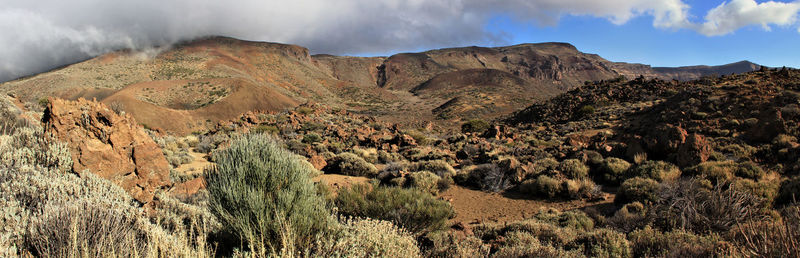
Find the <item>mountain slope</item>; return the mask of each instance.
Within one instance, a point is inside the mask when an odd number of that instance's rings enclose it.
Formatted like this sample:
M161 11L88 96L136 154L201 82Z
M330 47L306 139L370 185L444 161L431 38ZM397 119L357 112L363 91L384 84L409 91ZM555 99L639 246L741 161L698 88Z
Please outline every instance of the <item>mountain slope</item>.
M384 57L353 57L310 54L308 49L292 45L245 41L221 37L213 37L180 44L156 54L141 52L119 51L38 75L0 84L0 92L14 95L25 101L34 102L43 97L54 96L67 99L94 98L130 113L140 122L151 127L182 134L205 128L221 120L229 120L250 110L279 111L312 101L409 125L416 122L437 121L443 125L452 125L471 118L493 119L591 81L611 79L623 75L643 74L683 79L705 73L706 68L671 70L610 62L596 55L582 53L573 46L565 43L527 44L494 48L471 47L434 50L420 53L407 53Z

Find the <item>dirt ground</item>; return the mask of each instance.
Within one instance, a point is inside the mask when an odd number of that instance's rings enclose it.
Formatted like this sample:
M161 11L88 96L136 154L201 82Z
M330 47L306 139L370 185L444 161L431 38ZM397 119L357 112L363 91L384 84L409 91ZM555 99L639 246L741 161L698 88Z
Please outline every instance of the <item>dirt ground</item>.
M454 223L461 222L465 224L494 223L502 223L520 220L531 217L543 209L552 208L562 211L577 209L593 206L603 206L613 203L613 196L603 201L596 202L576 201L554 201L525 199L521 196L516 196L512 194L492 193L462 187L454 185L437 197L450 202L456 212L456 217L450 221ZM314 178L315 182L325 181L333 191L356 184L369 182L369 178L329 174L325 174Z

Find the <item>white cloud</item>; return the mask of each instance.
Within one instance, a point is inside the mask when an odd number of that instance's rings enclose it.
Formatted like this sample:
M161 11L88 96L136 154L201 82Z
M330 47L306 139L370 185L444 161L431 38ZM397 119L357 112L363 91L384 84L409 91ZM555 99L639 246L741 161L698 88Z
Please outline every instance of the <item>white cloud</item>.
M768 2L758 3L754 0L733 0L730 2L725 2L713 9L709 11L705 18L705 22L698 27L698 31L703 34L709 36L716 36L729 34L743 27L751 25L760 25L767 31L771 30L771 25L785 26L794 25L797 21L797 15L800 10L800 2L793 2L787 3L770 1Z
M695 29L707 35L721 35L750 24L790 25L793 21L799 4L764 3L758 4L751 0L736 0L718 7L707 15L707 22L701 26L690 22L689 6L681 0L387 0L299 0L289 1L267 0L139 0L135 1L81 0L4 0L0 12L0 82L77 61L114 49L125 48L144 48L156 45L167 45L181 40L210 35L220 35L252 40L290 43L308 47L315 53L346 54L391 52L464 45L493 45L506 43L509 35L504 32L489 32L485 28L489 20L497 14L511 14L516 20L547 26L556 25L562 16L569 15L601 17L615 24L623 24L638 16L653 16L653 27L664 29Z

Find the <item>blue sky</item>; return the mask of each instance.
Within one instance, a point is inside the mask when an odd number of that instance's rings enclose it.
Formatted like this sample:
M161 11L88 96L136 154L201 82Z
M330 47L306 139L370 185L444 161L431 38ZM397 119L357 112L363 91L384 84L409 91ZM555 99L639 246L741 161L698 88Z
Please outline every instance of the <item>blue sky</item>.
M795 26L771 26L771 31L766 31L759 25L746 26L730 34L719 36L707 36L688 29L666 29L654 28L652 16L639 16L621 25L612 24L607 19L587 16L564 16L555 26L542 26L529 22L516 21L508 15L495 15L486 26L487 31L502 32L509 36L508 43L563 42L571 43L584 52L598 54L611 61L642 63L657 66L720 65L745 60L773 67L787 66L800 68L800 34ZM700 21L709 10L722 3L722 1L685 1L692 6L690 13L693 20Z

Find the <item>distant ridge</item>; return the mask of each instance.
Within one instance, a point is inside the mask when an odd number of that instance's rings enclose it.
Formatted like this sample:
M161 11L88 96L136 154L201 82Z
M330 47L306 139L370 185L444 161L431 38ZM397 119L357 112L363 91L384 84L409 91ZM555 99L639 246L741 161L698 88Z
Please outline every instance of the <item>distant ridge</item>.
M651 67L647 65L611 62L595 54L582 53L572 44L555 42L526 44L503 47L475 47L446 48L416 53L403 53L385 57L359 57L324 55L311 55L307 48L294 45L240 40L226 37L209 37L178 44L153 57L127 50L114 52L47 72L0 84L0 92L13 95L24 101L35 102L43 97L54 96L66 99L92 98L123 109L148 127L180 133L189 133L253 110L280 111L311 101L356 112L367 113L397 123L424 123L428 121L452 125L473 118L494 119L582 85L586 82L613 79L622 75L632 78L642 75L652 78L690 80L713 74L741 73L758 69L758 65L746 61L722 66L700 66L673 68Z

